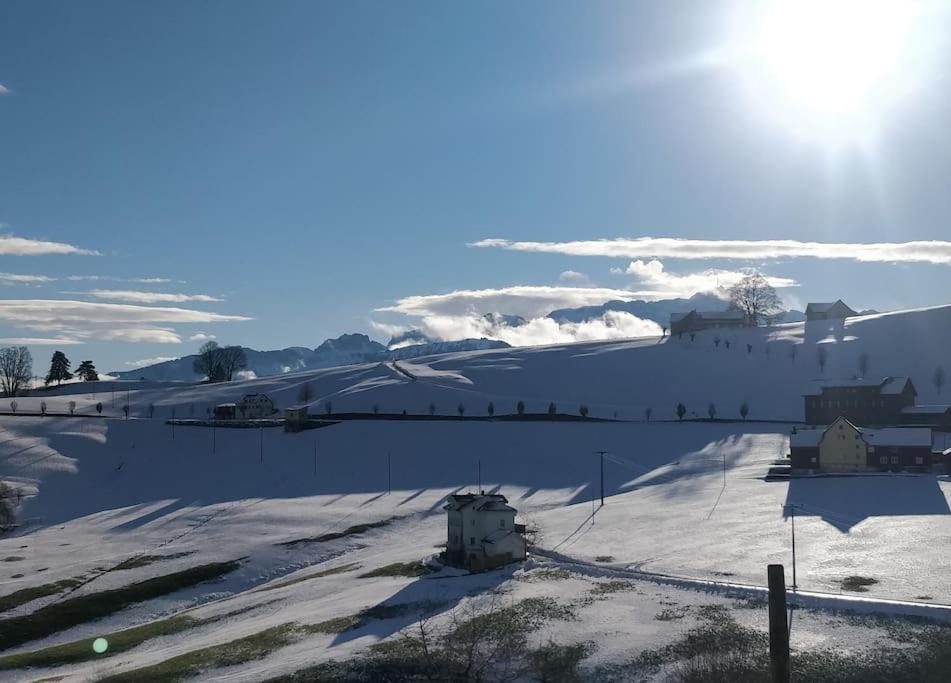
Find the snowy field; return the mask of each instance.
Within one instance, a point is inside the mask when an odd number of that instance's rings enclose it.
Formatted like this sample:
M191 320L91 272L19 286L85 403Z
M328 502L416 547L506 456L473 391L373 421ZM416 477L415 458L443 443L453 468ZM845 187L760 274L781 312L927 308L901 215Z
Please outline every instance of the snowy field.
M18 530L0 540L0 600L61 583L49 592L7 607L0 621L0 639L11 636L9 622L62 602L213 563L241 562L218 578L131 604L108 615L18 643L0 655L21 654L185 615L190 626L92 660L0 672L9 681L57 676L83 681L142 669L184 654L294 624L299 631L248 661L203 672L206 680L264 680L333 659L346 659L431 613L437 623L456 611L548 596L573 613L572 619L550 619L532 638L598 643L585 666L609 666L676 640L721 604L743 627L765 630L765 610L743 608L743 600L758 599L768 563L784 562L791 582L791 524L784 505L796 503L797 583L826 606L797 616L793 643L800 648L845 648L859 636L871 647L885 632L830 612L850 575L875 579L862 594L868 603L842 602L836 609L914 613L916 608L890 604L889 599L921 604L918 613L943 618L950 603L951 480L935 475L851 477L765 482L768 465L787 454L789 423L354 421L292 435L277 429L172 428L163 421L173 405L180 417L250 391L267 391L282 406L292 404L302 383L313 385L316 407L330 399L335 410L437 406L447 414L463 401L469 415L524 399L530 411L587 402L596 414L642 419L644 406L668 420L678 399L699 408L715 398L721 409L749 400L753 415L788 420L800 418L802 389L813 381L815 343L830 345L826 376L845 375L863 350L882 374L911 374L925 402L938 398L926 371L941 362L935 336L894 335L895 322L947 329L951 313L945 308L856 320L843 330L809 339L802 324L738 333L729 350L714 347L708 334L690 340L647 340L462 354L399 364L412 375L387 365L340 368L220 386L155 385L127 392L78 393L79 385L64 386L62 395L18 399L18 412L35 411L44 399L49 413L65 412L71 399L83 413L102 400L105 414L115 416L127 400L134 418L0 415L0 478L22 491ZM445 541L444 498L479 487L506 495L538 537L528 564L470 576L448 571L418 576L359 576L398 563L427 562ZM367 608L378 610L337 632L321 623L354 616ZM605 506L600 506L600 450L609 452L604 461ZM383 522L334 539L325 535ZM152 402L157 418L137 417Z

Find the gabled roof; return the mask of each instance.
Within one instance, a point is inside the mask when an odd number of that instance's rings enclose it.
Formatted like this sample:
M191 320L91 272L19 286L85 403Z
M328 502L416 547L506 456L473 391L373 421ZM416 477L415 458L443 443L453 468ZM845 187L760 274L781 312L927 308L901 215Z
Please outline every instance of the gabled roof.
M804 395L809 396L820 396L823 389L844 388L873 388L878 387L880 394L895 395L902 393L906 385L912 382L909 377L902 376L889 376L880 380L864 378L856 378L836 380L820 380L815 387ZM913 392L915 386L912 384Z
M465 494L454 494L450 495L447 503L443 509L446 510L459 511L469 507L479 511L507 511L516 512L516 510L507 504L508 502L505 496L498 494L481 494L467 493Z
M932 432L930 428L892 428L872 429L856 426L843 417L839 417L827 427L814 429L801 429L790 435L790 445L794 447L819 447L825 434L841 421L859 433L868 446L932 446Z
M840 299L833 302L812 302L808 303L805 311L807 315L810 313L827 313L835 307L839 306L844 308L848 311L850 315L857 315L857 312L852 309Z

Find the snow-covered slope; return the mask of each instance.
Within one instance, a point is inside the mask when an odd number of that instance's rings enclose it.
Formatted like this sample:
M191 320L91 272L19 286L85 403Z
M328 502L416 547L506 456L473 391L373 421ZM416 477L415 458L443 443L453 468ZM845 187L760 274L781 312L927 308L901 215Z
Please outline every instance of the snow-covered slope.
M951 485L943 475L891 476L763 481L770 462L788 452L788 423L354 421L296 434L273 430L172 427L162 419L0 416L0 478L21 490L20 528L0 541L0 596L80 576L85 582L73 595L85 595L204 563L242 559L241 567L224 578L153 599L18 647L22 651L99 635L198 607L192 614L230 614L211 625L156 638L119 655L30 673L26 678L66 675L81 681L138 668L289 622L311 624L382 604L437 601L442 614L470 600L487 600L495 588L507 596L550 595L562 602L577 599L578 620L544 633L564 643L582 634L601 643L597 661L608 663L669 642L683 630L653 617L664 607L725 601L707 592L723 582L762 585L767 562L790 562L786 503L796 503L798 583L831 604L868 609L913 609L873 601L887 598L949 604L947 545L951 542ZM154 403L156 418L184 416L250 391L268 392L282 407L296 402L302 385L311 384L316 410L330 400L335 410L426 411L430 401L445 413L483 414L489 400L502 415L522 398L530 411L545 410L550 400L567 412L585 401L593 414L640 418L652 406L655 419L672 419L676 400L702 415L711 400L727 418L747 399L752 417L798 419L804 390L819 376L816 348L829 349L824 377L851 376L863 352L875 374L910 374L926 403L940 398L929 380L936 366L948 363L951 307L854 318L845 322L702 334L686 339L649 339L472 352L300 372L222 385L175 385L102 382L18 400L20 414L46 401L50 412L63 412L72 399L81 413L102 400L107 415L119 415L126 400L137 417ZM471 577L358 577L358 572L431 557L446 538L442 504L449 493L480 488L504 493L539 535L535 563L573 573L563 580L527 577L536 564ZM244 665L202 674L209 680L262 680L332 658L345 658L413 623L413 615L373 622L344 633L310 635ZM805 613L794 637L815 647L830 646L827 618ZM634 577L641 583L605 602L590 599L591 581ZM843 577L874 577L865 603L838 603ZM283 544L384 519L390 525L332 540ZM2 618L30 613L65 596L55 595L20 604ZM169 558L129 570L119 564L144 553ZM605 455L605 508L598 508L601 449ZM942 614L941 608L923 604L921 613ZM311 576L328 568L342 571L322 578ZM637 571L680 577L649 579ZM304 580L268 591L279 581Z

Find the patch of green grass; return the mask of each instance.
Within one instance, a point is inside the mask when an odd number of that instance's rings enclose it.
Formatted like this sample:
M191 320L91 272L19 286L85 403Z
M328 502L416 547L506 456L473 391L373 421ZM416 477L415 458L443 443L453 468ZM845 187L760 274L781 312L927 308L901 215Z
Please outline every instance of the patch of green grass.
M310 580L323 577L354 571L362 567L359 563L349 563L343 565L320 571L273 585L267 585L260 588L259 591L268 591L286 587Z
M356 614L352 615L334 618L315 624L300 626L303 631L310 634L336 634L362 627L371 621L389 619L416 612L422 612L434 609L439 604L428 601L423 601L391 605L381 604L362 610Z
M841 587L843 590L855 592L867 592L868 590L867 586L878 584L878 580L870 577L854 576L848 576L841 580Z
M305 544L325 542L363 533L369 530L386 526L391 523L392 518L375 522L351 526L341 532L334 532L314 537L303 538L279 543L276 545L293 548L298 545Z
M104 635L108 643L108 651L101 656L92 651L95 637L50 647L35 651L11 655L0 658L0 670L19 669L29 667L47 667L82 662L127 651L152 638L174 634L195 626L198 622L190 617L182 615L171 617L128 629Z
M405 563L394 563L377 568L365 573L358 575L358 578L371 578L378 577L397 576L413 578L422 576L437 571L420 561L414 561Z
M81 582L76 579L65 579L59 581L22 589L7 595L0 597L0 612L4 612L37 599L57 594L64 590L78 586Z
M100 679L100 683L161 683L178 680L197 675L206 670L238 665L265 657L273 651L290 643L300 634L296 624L286 623L239 639L189 652L150 666L132 670Z
M132 604L147 601L204 582L216 579L237 569L240 565L239 560L203 565L128 585L121 588L91 593L49 604L27 615L0 620L0 651L65 630L71 627L108 616Z
M126 570L144 567L152 564L158 562L171 560L189 556L197 552L193 550L164 555L155 555L147 554L134 557L121 563L113 568L112 571Z
M519 580L532 583L554 581L565 580L571 577L571 573L562 568L555 568L553 569L539 569L527 572L520 576Z

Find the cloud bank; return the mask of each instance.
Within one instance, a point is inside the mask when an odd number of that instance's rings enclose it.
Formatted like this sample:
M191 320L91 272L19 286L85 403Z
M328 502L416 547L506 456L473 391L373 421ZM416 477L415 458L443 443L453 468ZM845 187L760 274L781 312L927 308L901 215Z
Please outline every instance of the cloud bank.
M849 259L862 262L914 262L947 265L951 264L951 241L919 241L896 243L829 243L788 240L706 240L642 237L630 239L623 238L558 242L517 241L503 239L485 239L468 244L469 247L496 248L518 251L586 256L637 258L715 259L749 260L806 257L821 259Z
M375 309L379 312L394 312L417 317L441 315L465 315L489 312L499 312L531 318L542 316L557 308L597 305L613 300L652 299L676 296L677 292L653 291L640 291L595 287L543 286L519 285L505 288L474 290L459 290L443 294L410 296L398 299L394 305Z
M157 356L159 357L148 358L132 361L126 361L125 365L136 368L144 367L164 362L176 360L179 358L177 357L169 357Z
M96 298L109 300L126 301L134 303L175 303L198 302L219 302L223 299L205 294L193 294L167 293L126 290L111 290L95 289L85 293Z
M78 247L70 244L60 242L37 240L18 237L11 235L0 235L0 255L46 255L61 254L84 255L101 255L97 251Z
M491 321L479 315L463 315L453 316L441 315L427 316L421 320L420 329L430 338L446 340L470 338L487 338L503 341L513 346L528 346L661 335L661 327L652 321L644 320L626 312L608 311L602 317L579 323L558 322L544 317L537 317L516 326Z
M0 321L31 330L57 334L59 339L79 343L91 340L163 343L181 343L181 336L168 324L177 324L248 321L249 317L237 315L228 315L175 307L150 307L138 305L60 300L35 299L31 300L0 300Z
M667 292L677 292L680 297L688 297L698 292L724 292L750 273L744 271L718 270L710 269L695 273L677 274L667 271L663 263L655 258L649 261L637 260L631 262L626 269L612 268L611 273L632 275L642 285L660 288ZM788 288L798 286L798 282L789 278L765 276L770 285L776 288Z

